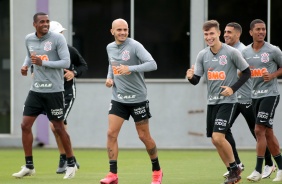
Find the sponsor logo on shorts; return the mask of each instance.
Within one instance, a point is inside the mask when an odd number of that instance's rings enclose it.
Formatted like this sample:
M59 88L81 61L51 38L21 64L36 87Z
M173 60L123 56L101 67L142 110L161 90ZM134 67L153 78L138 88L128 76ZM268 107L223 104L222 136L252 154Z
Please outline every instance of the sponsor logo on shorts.
M227 121L222 119L215 119L215 125L226 127Z
M139 107L135 109L134 110L134 114L137 115L145 114L146 116L146 111L145 107ZM142 115L142 117L143 117L143 116Z
M264 112L258 112L258 113L257 117L263 119L268 119L269 115L268 113Z
M53 116L57 116L57 118L61 118L63 115L63 108L58 108L60 109L51 109L51 113Z

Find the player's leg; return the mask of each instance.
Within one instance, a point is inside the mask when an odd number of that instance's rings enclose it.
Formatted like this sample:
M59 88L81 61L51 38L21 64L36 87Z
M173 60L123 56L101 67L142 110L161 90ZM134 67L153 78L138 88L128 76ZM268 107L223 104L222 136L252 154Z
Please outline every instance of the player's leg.
M226 140L225 135L226 131L229 129L230 123L231 120L236 108L237 104L218 104L217 107L217 112L214 120L214 124L212 136L212 142L215 146L218 152L218 153L223 160L224 164L229 163L230 171L230 173L228 177L225 182L226 183L235 182L239 182L241 179L241 170L236 163L230 143Z
M163 173L160 167L157 150L156 144L150 133L149 126L149 118L151 118L151 116L149 108L149 101L145 101L145 102L137 104L132 109L131 114L135 122L136 129L140 140L143 142L146 148L148 154L150 158L152 165L152 180L151 184L160 184L162 181Z
M112 100L110 106L110 108L108 116L108 120L107 141L107 150L110 168L108 173L105 178L101 179L100 182L102 184L107 184L111 183L116 184L118 183L118 173L117 169L118 151L118 137L119 133L124 121L129 119L130 113L126 105L123 104Z
M24 105L23 116L21 125L22 133L22 142L25 154L25 159L26 165L22 166L20 171L16 173L12 174L12 176L19 178L26 176L34 175L35 171L33 161L32 147L33 141L32 127L37 116L41 113L43 108L41 103L42 103L41 95L37 93L30 91L28 95Z

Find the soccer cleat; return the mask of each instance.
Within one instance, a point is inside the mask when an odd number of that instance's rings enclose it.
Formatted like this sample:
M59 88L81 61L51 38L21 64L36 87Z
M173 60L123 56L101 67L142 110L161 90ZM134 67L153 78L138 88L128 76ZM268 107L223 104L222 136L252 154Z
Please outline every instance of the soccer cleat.
M250 174L247 178L247 180L255 182L256 181L260 181L262 177L262 175L258 172L255 170L254 170L251 175Z
M262 179L269 178L273 171L274 173L276 169L276 167L274 163L272 166L266 165L264 167L262 175Z
M74 177L75 175L76 170L77 172L77 166L75 165L76 166L72 167L67 166L66 169L66 173L64 177L62 178L65 179L70 179Z
M100 184L118 184L118 175L111 172L109 172L106 177L100 180Z
M27 168L25 165L20 167L23 168L17 173L12 174L12 176L16 177L17 178L21 178L25 176L30 176L35 174L35 169L31 169Z
M162 182L163 173L162 170L158 170L160 171L153 171L152 177L152 181L151 184L161 184Z
M66 171L67 165L67 161L62 159L60 159L58 168L57 169L56 173L59 174L64 174Z
M274 181L282 181L282 170L278 170L277 173L276 177L272 180Z
M241 163L237 165L241 168L241 171L244 171L244 165ZM229 174L229 171L227 171L227 172L223 174L224 179L225 178L228 178Z
M240 175L242 171L240 167L239 167L235 170L231 170L229 173L229 175L227 179L225 180L224 184L234 184L238 183L241 179L241 176Z

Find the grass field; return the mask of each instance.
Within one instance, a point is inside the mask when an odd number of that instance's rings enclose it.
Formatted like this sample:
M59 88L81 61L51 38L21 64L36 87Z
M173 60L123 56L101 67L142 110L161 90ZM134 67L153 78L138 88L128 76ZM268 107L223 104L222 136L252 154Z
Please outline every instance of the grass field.
M109 170L106 150L98 149L76 149L75 154L81 166L74 179L69 180L62 180L63 176L55 173L57 167L59 155L57 149L36 148L33 152L36 175L19 179L12 178L12 173L20 171L20 165L24 165L23 149L0 149L1 166L0 181L1 184L64 184L99 184L99 180L105 176ZM164 172L163 184L218 184L223 183L223 179L222 175L226 170L219 157L216 151L212 150L159 150L159 158L161 166ZM118 163L119 179L119 184L150 184L151 180L151 164L145 150L120 150ZM245 166L245 170L242 174L242 178L241 183L252 183L245 179L253 170L255 166L255 150L251 151L240 151L239 154ZM265 184L273 184L272 180L276 173L271 176L271 179L265 179L259 182Z

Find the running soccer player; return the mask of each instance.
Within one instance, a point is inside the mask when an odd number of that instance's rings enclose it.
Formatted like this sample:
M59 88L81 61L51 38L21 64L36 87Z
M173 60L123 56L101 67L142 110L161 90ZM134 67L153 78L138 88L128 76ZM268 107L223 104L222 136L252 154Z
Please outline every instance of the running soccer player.
M27 35L25 41L27 51L27 55L21 70L23 76L27 75L28 68L32 65L34 66L34 70L32 80L32 85L24 105L23 113L23 117L21 125L22 131L22 140L25 156L26 163L18 173L11 174L15 177L18 178L35 174L35 168L33 162L32 146L33 140L32 127L37 116L44 112L46 112L48 118L53 124L55 129L61 140L66 153L67 161L67 165L68 165L64 179L70 179L74 177L77 168L76 167L72 151L72 148L69 136L64 127L63 121L64 117L64 78L63 69L70 67L70 55L68 50L66 41L63 35L57 33L49 32L49 16L41 11L33 16L33 25L37 31Z
M256 137L254 132L255 126L255 117L252 106L252 101L251 97L252 85L251 79L249 79L238 89L237 93L238 103L233 117L231 121L229 130L227 131L225 136L229 143L231 144L236 163L237 163L243 172L244 166L240 159L236 148L236 144L231 131L231 128L236 119L239 115L241 113L245 119L252 134L256 140ZM225 43L237 49L241 52L246 46L240 41L240 37L242 33L242 29L241 25L235 22L232 22L227 24L224 31L224 35ZM265 166L263 172L262 178L266 178L270 176L272 172L276 170L275 164L273 164L270 153L268 148L266 148L265 157ZM228 178L230 168L228 166L226 174L224 173L223 177Z
M68 45L68 49L70 53L70 67L66 69L64 69L64 88L65 92L64 93L65 101L64 112L65 110L64 121L65 128L67 131L67 118L71 110L75 100L76 96L76 85L75 78L76 78L80 77L83 73L87 71L88 69L87 63L75 47ZM60 154L59 159L59 163L58 167L56 171L57 174L62 174L66 172L67 166L66 152L65 151L59 136L58 135L52 123L50 123L50 126L53 133L55 137L56 141ZM66 30L59 22L55 21L51 21L49 31L58 33L62 33ZM76 158L74 157L77 168L79 169L80 166L76 160Z
M107 146L110 170L106 177L100 180L100 184L118 184L117 164L118 154L118 143L117 141L119 133L124 121L129 119L130 115L134 119L135 125L139 138L144 144L152 164L152 180L151 184L161 184L163 175L163 173L159 163L156 144L150 134L149 127L149 118L151 118L149 107L149 102L147 99L147 94L146 85L144 79L144 72L153 71L157 69L157 64L148 51L137 41L128 37L129 31L127 22L122 19L115 19L112 24L111 34L114 36L115 41L107 45L107 50L109 62L108 73L105 85L108 87L112 87L112 97L108 117Z
M250 34L253 39L253 43L247 46L242 52L243 56L249 64L251 69L252 87L252 101L253 107L256 117L255 133L257 140L256 150L257 154L257 158L255 170L246 178L251 181L259 181L262 177L262 168L266 147L267 145L279 169L276 176L272 181L282 181L282 159L278 140L274 134L273 127L273 121L276 108L279 102L280 96L278 86L277 77L282 75L282 70L277 68L282 68L282 53L279 48L264 41L266 34L266 27L265 22L259 19L254 19L250 25Z
M232 184L241 181L241 168L236 164L230 143L225 139L225 135L229 128L232 117L237 104L237 96L235 92L250 78L250 71L249 66L238 50L221 42L219 38L220 34L219 23L215 20L209 20L204 23L203 26L204 39L208 47L199 52L196 60L195 67L192 64L192 68L188 69L186 75L191 84L195 85L199 83L201 77L204 75L207 81L208 98L207 117L207 137L211 137L212 142L216 148L222 160L226 167L230 167L230 172L228 177L224 183L227 184ZM243 72L242 73L241 77L237 80L237 69Z

